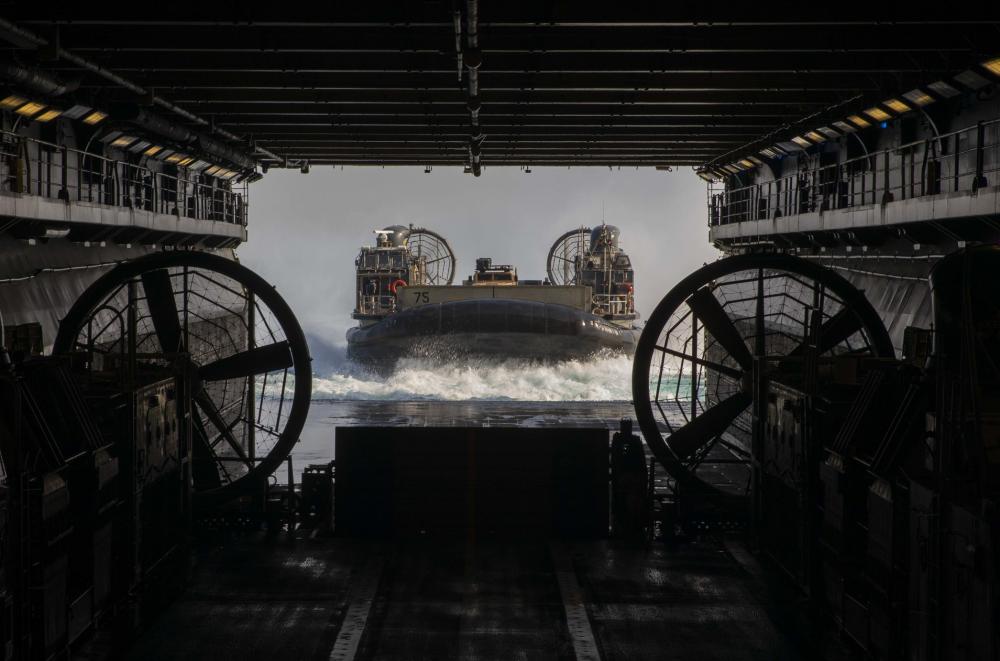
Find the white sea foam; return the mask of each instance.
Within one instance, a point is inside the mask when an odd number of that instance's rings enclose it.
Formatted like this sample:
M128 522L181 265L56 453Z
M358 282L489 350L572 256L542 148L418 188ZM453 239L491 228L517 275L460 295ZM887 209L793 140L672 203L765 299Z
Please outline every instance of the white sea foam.
M543 364L512 360L501 362L445 362L419 358L402 360L391 374L379 376L349 362L336 367L329 374L315 373L313 381L313 399L318 400L511 400L534 401L625 401L631 400L631 357L615 356L585 361L572 361L555 364Z

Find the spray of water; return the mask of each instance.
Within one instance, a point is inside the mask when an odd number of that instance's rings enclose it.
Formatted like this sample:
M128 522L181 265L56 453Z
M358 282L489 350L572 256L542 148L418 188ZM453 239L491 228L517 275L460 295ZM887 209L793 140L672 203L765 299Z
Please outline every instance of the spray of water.
M421 358L407 359L400 362L391 374L379 376L348 362L323 375L319 373L314 376L313 400L423 400L570 401L629 401L631 397L631 358L623 356L610 356L586 361L572 361L555 364L544 364L513 360L498 362L463 361L457 362L444 362Z

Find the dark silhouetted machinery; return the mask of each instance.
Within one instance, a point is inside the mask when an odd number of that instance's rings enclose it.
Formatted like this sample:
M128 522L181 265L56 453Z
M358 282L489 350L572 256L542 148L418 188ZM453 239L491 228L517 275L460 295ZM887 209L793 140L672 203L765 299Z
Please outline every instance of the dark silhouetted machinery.
M115 631L120 642L185 581L192 517L241 499L264 500L265 480L286 458L305 421L311 386L308 349L296 320L275 289L237 262L207 253L178 251L154 254L119 265L89 287L64 318L51 357L6 357L0 372L0 454L5 472L2 595L5 658L61 659L83 633L98 629Z
M902 357L896 358L885 329L863 294L834 272L803 259L778 254L749 254L727 258L697 271L674 288L654 311L638 345L633 376L637 415L649 447L674 480L680 520L687 523L744 517L759 550L872 659L997 659L998 569L1000 422L1000 247L984 245L961 250L939 261L931 276L934 305L933 329L908 328Z

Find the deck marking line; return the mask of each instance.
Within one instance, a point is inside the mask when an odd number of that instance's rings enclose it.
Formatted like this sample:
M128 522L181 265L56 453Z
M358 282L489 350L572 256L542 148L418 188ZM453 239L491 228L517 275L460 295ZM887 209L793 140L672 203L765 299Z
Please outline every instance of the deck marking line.
M561 595L566 617L567 626L573 646L576 659L580 661L600 661L601 658L585 607L583 592L580 586L570 558L565 546L553 542L549 547L555 568L555 572Z
M367 562L351 588L349 604L335 642L329 656L330 661L353 661L357 653L377 591L385 563L381 556L374 554Z

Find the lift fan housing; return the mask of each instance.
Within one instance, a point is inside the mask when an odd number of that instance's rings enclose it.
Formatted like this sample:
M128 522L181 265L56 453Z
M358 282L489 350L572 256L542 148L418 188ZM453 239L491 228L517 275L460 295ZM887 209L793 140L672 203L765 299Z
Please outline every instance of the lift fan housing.
M197 506L218 505L260 485L287 458L305 423L311 397L311 368L307 343L297 320L275 288L238 262L205 252L176 251L151 254L119 265L94 282L75 303L61 323L54 347L55 354L83 354L85 367L93 373L117 372L125 385L136 383L144 372L178 375L190 390L194 496Z

